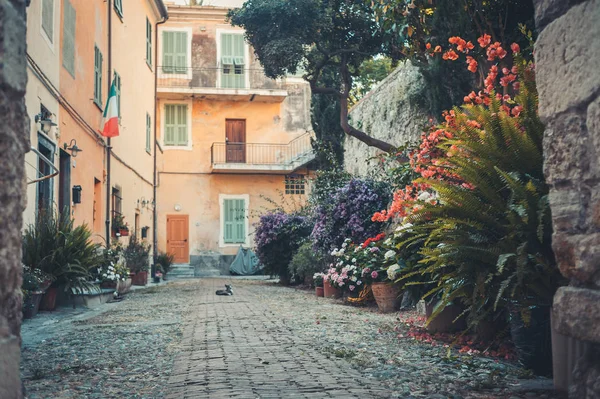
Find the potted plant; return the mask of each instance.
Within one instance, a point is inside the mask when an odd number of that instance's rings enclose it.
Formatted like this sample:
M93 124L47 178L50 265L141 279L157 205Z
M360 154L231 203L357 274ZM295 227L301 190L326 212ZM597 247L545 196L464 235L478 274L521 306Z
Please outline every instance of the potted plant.
M122 214L116 214L113 216L112 223L112 228L115 235L116 236L120 236L122 237L129 236L129 227L127 223L125 222L124 217Z
M164 252L159 252L156 258L156 265L157 269L162 273L163 280L166 280L166 276L171 270L173 266L175 255Z
M135 235L131 235L128 246L124 250L124 255L128 269L133 273L135 273L132 279L132 284L144 286L147 284L148 276L149 263L150 245L144 242L139 241Z
M313 281L315 285L315 289L317 297L323 297L324 295L324 286L323 288L324 282L324 274L319 272L313 275Z
M51 283L51 276L38 269L33 269L27 266L23 265L23 280L22 284L23 300L23 305L22 309L24 318L31 318L35 316L39 309L40 302L44 293Z
M160 283L162 276L163 278L163 273L157 270L153 279L153 282L156 283Z
M124 292L128 288L126 283L129 277L129 270L126 265L121 246L117 243L111 247L102 249L102 262L92 273L95 281L100 283L100 288L111 289L115 289L119 292Z

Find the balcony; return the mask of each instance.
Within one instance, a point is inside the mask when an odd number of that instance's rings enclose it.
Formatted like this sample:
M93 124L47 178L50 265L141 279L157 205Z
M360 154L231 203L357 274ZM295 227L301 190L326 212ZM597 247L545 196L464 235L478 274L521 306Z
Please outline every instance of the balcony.
M288 93L281 81L267 78L262 69L246 69L233 65L229 67L213 68L197 68L158 66L158 74L157 91L162 98L179 99L183 96L194 95L195 98L212 100L233 101L282 102L286 97Z
M306 133L286 144L248 143L214 143L211 147L211 160L213 173L255 173L286 174L294 171L312 161L315 157L311 142L312 134Z

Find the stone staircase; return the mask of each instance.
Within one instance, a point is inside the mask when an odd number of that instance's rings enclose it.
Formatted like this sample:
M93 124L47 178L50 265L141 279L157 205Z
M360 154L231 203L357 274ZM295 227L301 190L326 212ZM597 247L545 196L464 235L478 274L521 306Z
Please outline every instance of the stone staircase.
M213 277L221 275L221 270L219 269L220 259L220 254L216 253L214 254L205 254L200 258L199 263L195 265L195 275L198 277Z
M174 279L195 278L194 267L187 264L173 264L172 268L166 277L170 279Z

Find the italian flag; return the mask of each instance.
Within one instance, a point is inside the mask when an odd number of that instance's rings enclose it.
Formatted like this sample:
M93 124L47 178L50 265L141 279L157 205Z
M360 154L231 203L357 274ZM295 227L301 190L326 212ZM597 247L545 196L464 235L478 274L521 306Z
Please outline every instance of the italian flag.
M103 119L103 125L102 136L107 137L115 137L119 135L118 107L115 84L114 79L113 81L110 90L109 96L104 110Z

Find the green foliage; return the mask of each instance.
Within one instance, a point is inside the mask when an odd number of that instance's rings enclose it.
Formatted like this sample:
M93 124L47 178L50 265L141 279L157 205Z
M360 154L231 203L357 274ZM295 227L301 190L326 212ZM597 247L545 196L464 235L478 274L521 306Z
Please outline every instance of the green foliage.
M40 212L35 223L27 227L23 236L23 262L26 266L39 269L53 278L52 286L64 286L66 291L77 292L89 286L90 273L101 261L101 253L99 245L92 242L90 238L92 233L86 225L74 226L74 221L69 215L64 213L58 216L51 212Z
M151 247L150 244L141 241L140 242L134 234L130 238L128 245L124 250L124 255L128 269L133 273L143 272L148 270L149 266L149 256Z
M157 270L165 274L168 274L171 269L172 269L175 257L175 255L160 251L156 258L156 262Z
M341 166L339 166L334 168L317 171L311 181L309 200L309 205L311 209L321 206L331 206L331 196L338 190L346 185L352 179L352 175L344 170Z
M324 270L324 260L316 254L312 247L312 242L306 240L298 249L294 255L289 265L289 272L292 278L299 282L303 282L306 278L311 277L317 272Z
M392 60L388 57L374 57L363 62L358 69L358 75L355 77L352 90L350 94L350 105L356 104L360 100L378 83L386 78L392 71Z

